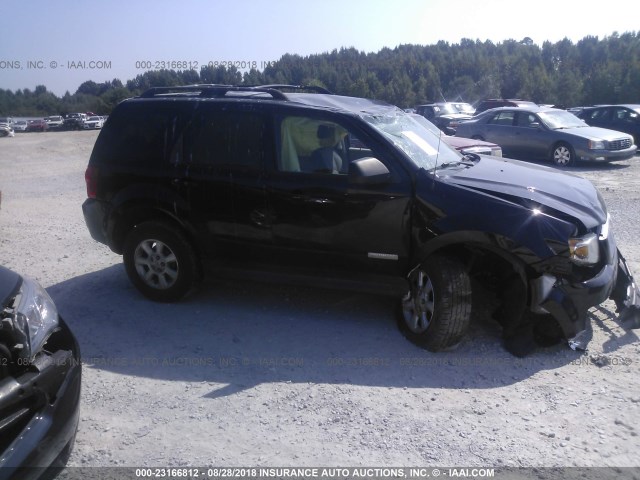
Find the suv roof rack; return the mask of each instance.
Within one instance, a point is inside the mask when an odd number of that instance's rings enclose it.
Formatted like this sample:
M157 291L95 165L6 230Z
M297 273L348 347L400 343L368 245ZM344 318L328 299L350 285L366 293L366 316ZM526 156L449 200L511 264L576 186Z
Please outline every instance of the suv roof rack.
M271 84L267 85L261 85L257 87L264 88L270 88L280 90L282 89L285 90L289 89L294 90L304 90L316 93L327 94L332 94L334 93L325 88L320 86L314 85L299 85L277 84Z
M196 84L194 85L163 87L154 87L150 88L141 94L139 98L151 98L162 95L172 95L170 94L183 95L199 92L197 96L204 97L223 97L229 92L265 93L271 95L274 100L288 100L286 96L277 89L266 86L240 86L213 84Z
M289 100L281 90L308 91L323 94L333 94L330 91L322 87L314 85L298 85L276 84L249 86L239 86L219 84L193 84L195 85L160 87L151 87L140 95L141 98L152 98L156 96L176 94L177 95L185 95L198 93L199 97L223 97L229 92L265 93L271 95L274 100Z

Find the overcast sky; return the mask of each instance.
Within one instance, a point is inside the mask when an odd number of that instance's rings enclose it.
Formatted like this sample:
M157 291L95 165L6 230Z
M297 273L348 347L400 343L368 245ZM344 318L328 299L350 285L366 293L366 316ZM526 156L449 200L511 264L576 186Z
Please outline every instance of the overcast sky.
M241 65L255 65L261 70L265 62L278 60L285 52L306 55L347 47L369 52L405 44L433 44L441 40L456 44L463 38L490 40L496 43L509 39L521 40L527 36L540 45L547 40L555 42L566 37L575 42L588 35L602 37L639 30L637 19L640 7L636 0L467 0L272 0L267 1L165 0L125 0L91 1L69 0L2 0L0 4L0 88L13 90L44 85L56 94L73 93L84 80L100 82L117 78L124 82L147 70L146 66L161 67L163 62L177 62L198 68L210 62L230 61Z

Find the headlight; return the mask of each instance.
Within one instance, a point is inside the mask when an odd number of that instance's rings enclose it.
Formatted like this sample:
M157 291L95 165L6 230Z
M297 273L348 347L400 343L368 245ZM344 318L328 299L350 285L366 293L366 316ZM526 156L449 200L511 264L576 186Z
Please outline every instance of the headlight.
M598 262L599 258L599 247L597 235L591 233L581 237L569 239L569 251L571 260L580 265L592 265Z
M606 148L605 145L605 141L600 140L596 141L594 140L590 140L589 143L589 149L594 150L602 150Z
M16 300L18 304L16 310L16 323L26 344L19 355L24 359L32 360L59 324L57 308L48 294L38 282L27 277L23 277L23 282Z

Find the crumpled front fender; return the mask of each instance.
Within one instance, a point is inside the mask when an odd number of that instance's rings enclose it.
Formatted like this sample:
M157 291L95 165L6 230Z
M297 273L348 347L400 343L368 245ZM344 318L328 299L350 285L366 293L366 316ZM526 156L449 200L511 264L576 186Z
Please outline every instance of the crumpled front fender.
M624 258L618 249L618 270L616 283L611 294L610 298L615 301L617 309L616 311L619 315L618 320L624 328L631 329L635 329L640 328L640 290L632 275Z

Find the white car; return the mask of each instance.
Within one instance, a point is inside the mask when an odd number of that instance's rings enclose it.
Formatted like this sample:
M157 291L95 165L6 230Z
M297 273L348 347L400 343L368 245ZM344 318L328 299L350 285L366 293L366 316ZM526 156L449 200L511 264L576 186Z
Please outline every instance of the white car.
M12 127L16 132L21 131L19 132L24 132L27 130L27 126L28 124L26 120L18 120L12 124Z
M59 116L53 116L45 117L44 119L47 124L49 129L57 129L61 128L63 124L63 120L62 116L57 115Z
M14 135L14 131L11 125L7 123L0 123L0 137L6 137L4 136L13 137Z
M84 122L83 127L85 129L101 129L103 125L104 121L102 117L100 116L92 116L87 118Z

